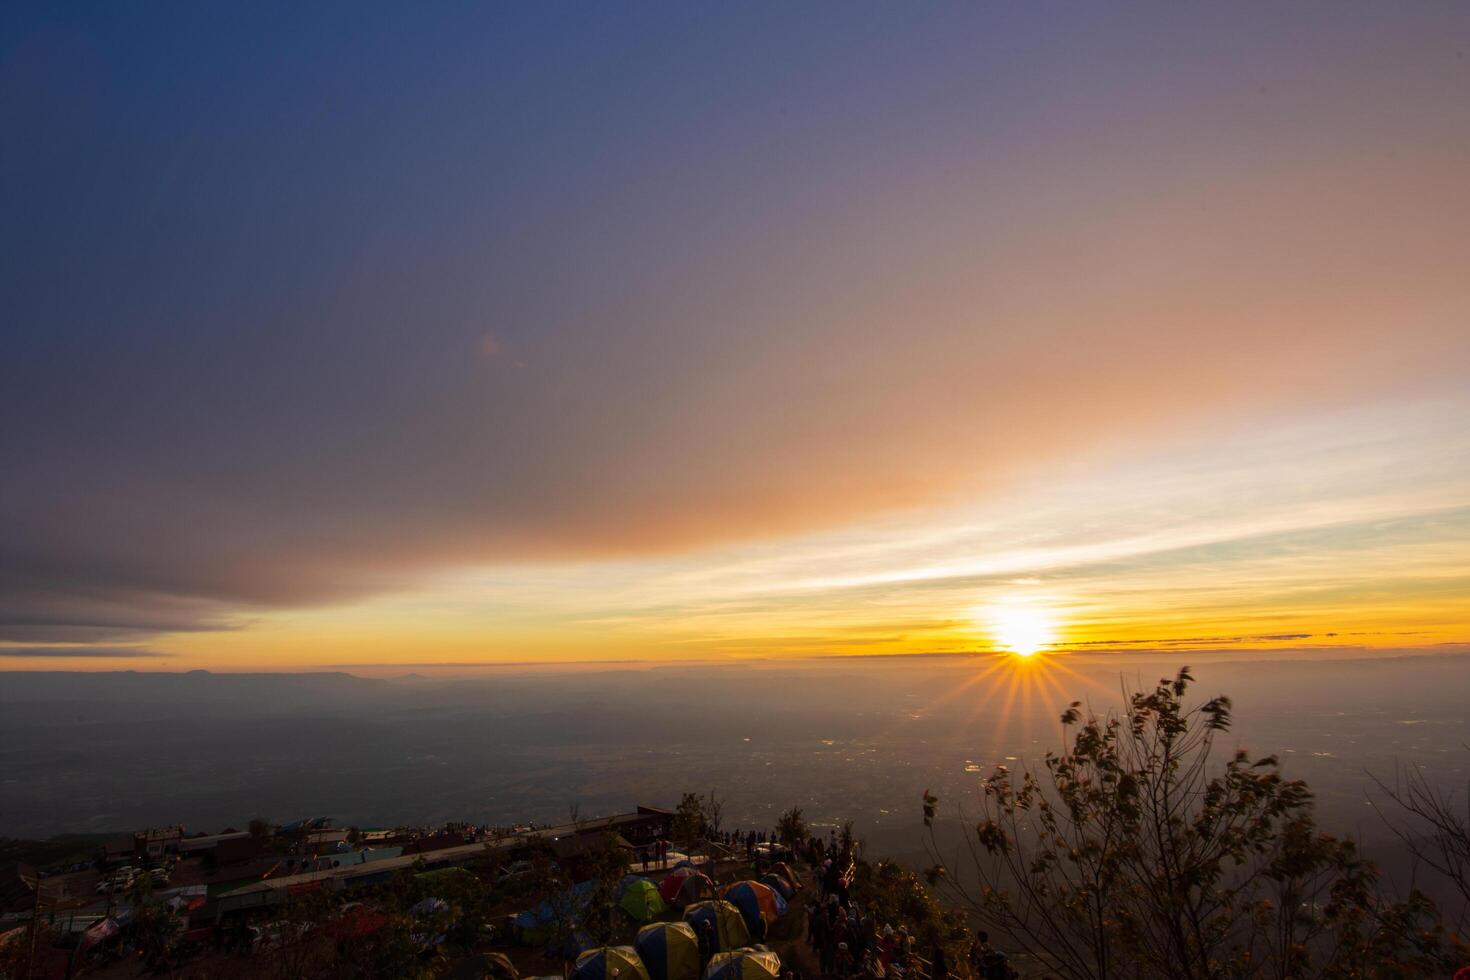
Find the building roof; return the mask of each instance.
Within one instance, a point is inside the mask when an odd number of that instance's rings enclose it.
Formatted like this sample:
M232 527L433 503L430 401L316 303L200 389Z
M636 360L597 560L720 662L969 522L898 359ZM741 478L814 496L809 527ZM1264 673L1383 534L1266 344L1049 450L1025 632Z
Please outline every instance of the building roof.
M134 840L169 840L183 837L183 826L173 826L160 828L150 828L145 830L135 831L133 836Z
M295 889L331 884L344 887L363 880L384 877L422 861L430 867L454 865L507 854L536 841L549 842L559 857L571 857L601 846L601 833L620 826L636 825L651 819L662 819L668 815L661 811L624 814L550 828L543 828L489 841L483 841L367 862L345 863L337 867L260 880L224 893L218 897L220 912L259 905L272 904ZM621 846L632 846L619 835Z
M564 860L579 857L599 851L604 847L604 833L580 833L567 836L552 838L551 849L557 859ZM613 846L632 850L632 845L620 835L613 833Z
M637 812L590 818L571 823L541 828L527 833L552 838L569 836L574 834L616 830L660 822L673 816L670 812L641 806Z
M413 867L416 862L422 860L430 867L470 861L479 857L487 857L501 849L483 842L479 842L420 854L409 854L374 861L345 864L332 868L264 879L218 895L220 911L270 904L296 889L333 883L345 887L357 880L389 876L397 871ZM499 845L507 850L510 845Z
M195 837L186 837L179 842L179 851L185 853L213 848L223 841L243 839L251 836L249 831L234 832L203 835Z

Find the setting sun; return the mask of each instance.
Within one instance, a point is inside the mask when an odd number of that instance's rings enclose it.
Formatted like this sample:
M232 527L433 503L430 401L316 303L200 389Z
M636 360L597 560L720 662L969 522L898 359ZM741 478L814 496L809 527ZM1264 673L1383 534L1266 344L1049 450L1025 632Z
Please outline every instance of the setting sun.
M1052 616L1045 610L1030 605L1003 605L994 607L987 611L987 627L996 644L1014 654L1027 658L1056 642L1056 625Z

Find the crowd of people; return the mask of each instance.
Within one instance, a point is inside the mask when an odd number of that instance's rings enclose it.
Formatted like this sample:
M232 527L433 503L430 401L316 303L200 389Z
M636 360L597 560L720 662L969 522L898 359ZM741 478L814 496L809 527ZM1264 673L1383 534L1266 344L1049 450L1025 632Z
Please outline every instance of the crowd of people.
M826 842L813 836L796 852L812 866L820 890L807 907L808 919L807 940L816 954L824 980L952 980L954 975L945 946L936 942L923 949L904 924L879 923L872 906L863 909L850 893L857 865L850 845L840 845L834 833ZM969 975L976 980L1009 980L1013 975L1006 956L991 945L986 932L977 933L967 953Z

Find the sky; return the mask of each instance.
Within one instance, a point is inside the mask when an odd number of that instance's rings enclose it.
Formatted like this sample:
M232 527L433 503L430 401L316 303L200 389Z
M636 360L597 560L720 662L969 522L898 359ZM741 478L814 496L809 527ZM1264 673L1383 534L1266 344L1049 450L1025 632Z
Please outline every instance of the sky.
M1127 650L1461 649L1470 637L1470 8L1462 4L865 4L15 5L0 15L0 669L267 670L1013 650L1096 655Z

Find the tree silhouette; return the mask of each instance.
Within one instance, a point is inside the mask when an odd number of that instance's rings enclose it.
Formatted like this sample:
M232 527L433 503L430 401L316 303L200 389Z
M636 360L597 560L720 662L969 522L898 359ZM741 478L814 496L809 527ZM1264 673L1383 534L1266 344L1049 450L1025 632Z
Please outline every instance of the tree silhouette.
M1379 900L1376 871L1351 842L1318 832L1306 783L1283 778L1276 758L1237 751L1220 764L1214 758L1215 739L1230 726L1231 701L1222 695L1188 707L1184 698L1193 679L1186 667L1150 691L1130 694L1122 716L1084 715L1077 701L1060 718L1072 741L1063 753L1048 753L1041 773L998 767L980 783L980 818L963 833L964 847L952 862L943 861L934 831L938 799L925 792L924 813L934 865L930 878L987 925L1068 978L1163 977L1197 980L1221 977L1430 976L1449 966L1443 938L1422 895L1398 906Z

